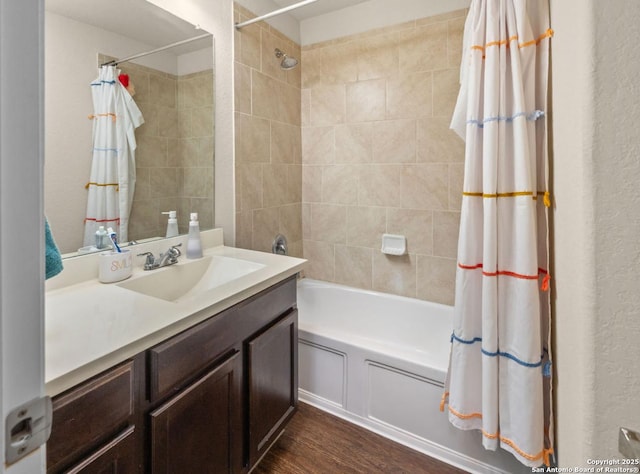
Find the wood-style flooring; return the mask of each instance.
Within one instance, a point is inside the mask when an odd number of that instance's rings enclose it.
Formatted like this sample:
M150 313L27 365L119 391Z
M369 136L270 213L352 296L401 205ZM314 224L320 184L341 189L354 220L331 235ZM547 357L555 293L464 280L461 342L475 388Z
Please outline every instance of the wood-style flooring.
M306 404L300 402L299 410L292 419L282 435L252 473L257 474L333 474L354 473L373 474L377 473L410 474L456 474L464 471L417 452Z

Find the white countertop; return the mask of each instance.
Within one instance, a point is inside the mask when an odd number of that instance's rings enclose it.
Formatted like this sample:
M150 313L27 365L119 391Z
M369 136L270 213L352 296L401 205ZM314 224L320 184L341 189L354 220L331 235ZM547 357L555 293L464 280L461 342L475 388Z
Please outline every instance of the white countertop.
M119 363L300 271L306 260L218 245L204 250L204 255L230 257L262 264L264 267L184 301L171 302L145 295L111 284L101 284L96 277L82 281L48 286L45 299L45 390L48 395L53 396ZM140 260L136 260L132 279L148 273L142 270ZM170 266L152 272L171 271ZM92 266L91 271L83 270L77 273L96 273ZM190 261L183 256L179 265ZM163 249L170 244L158 243ZM95 266L95 259L87 261ZM79 265L75 262L67 267Z

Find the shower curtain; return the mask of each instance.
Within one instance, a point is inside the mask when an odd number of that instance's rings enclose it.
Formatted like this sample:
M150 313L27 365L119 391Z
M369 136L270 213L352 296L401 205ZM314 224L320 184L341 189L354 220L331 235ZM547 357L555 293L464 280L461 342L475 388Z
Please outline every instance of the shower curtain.
M550 38L548 0L472 0L464 32L464 52L461 67L461 86L451 126L466 142L463 198L459 244L454 317L449 368L441 408L448 404L448 418L453 425L464 430L481 429L484 448L494 450L499 446L510 452L523 464L533 467L549 463L552 452L551 367L549 348L549 324L547 208L550 204L548 186L546 120L548 63Z
M102 66L99 71L99 77L91 83L91 89L94 107L94 114L89 116L93 121L93 140L92 163L89 181L86 186L88 190L87 207L85 220L84 245L89 246L95 244L95 233L99 226L112 227L117 233L120 241L128 241L128 222L134 193L136 176L135 159L136 140L134 130L145 122L142 115L130 94L118 79L119 71L115 66Z

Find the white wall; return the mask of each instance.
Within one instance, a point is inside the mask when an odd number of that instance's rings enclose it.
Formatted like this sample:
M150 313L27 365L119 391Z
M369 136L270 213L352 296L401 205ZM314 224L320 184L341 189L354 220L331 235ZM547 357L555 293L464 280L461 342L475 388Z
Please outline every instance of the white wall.
M303 20L300 24L300 39L303 46L363 32L378 28L389 26L421 18L432 16L469 7L471 0L426 1L422 0L371 0L356 5L322 15Z
M640 231L640 139L637 131L640 112L640 54L635 43L640 29L640 7L637 1L599 2L595 0L552 0L552 23L555 33L552 43L553 137L554 246L555 366L556 376L558 453L561 466L584 466L589 458L617 458L617 430L621 425L640 430L640 280L637 275L640 261L638 238Z

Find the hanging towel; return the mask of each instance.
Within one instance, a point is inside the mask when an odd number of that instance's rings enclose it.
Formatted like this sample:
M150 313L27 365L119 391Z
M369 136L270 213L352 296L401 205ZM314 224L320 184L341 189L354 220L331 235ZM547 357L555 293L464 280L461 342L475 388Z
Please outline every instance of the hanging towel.
M62 258L58 248L52 235L48 221L45 216L45 254L46 276L46 280L57 275L63 270Z

